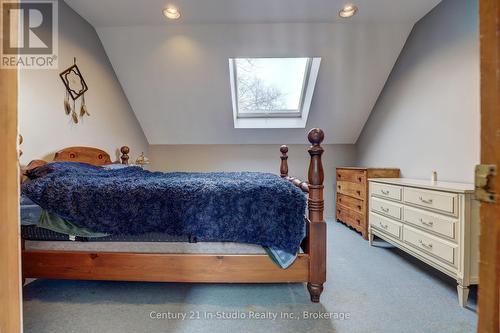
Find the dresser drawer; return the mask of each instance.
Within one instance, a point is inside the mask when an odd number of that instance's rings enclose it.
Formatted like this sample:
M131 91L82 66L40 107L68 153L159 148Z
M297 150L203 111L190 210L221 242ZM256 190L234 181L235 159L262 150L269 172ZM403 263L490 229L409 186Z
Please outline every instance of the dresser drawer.
M341 205L337 204L336 218L341 221L357 229L365 225L365 219L364 215L360 214L345 207Z
M384 184L382 183L371 182L370 184L371 188L371 194L377 196L391 199L399 201L401 201L402 195L402 188L398 186Z
M364 199L366 195L366 191L365 186L364 184L359 184L350 182L342 181L337 181L337 192L341 193L342 194L354 197L358 199Z
M389 216L396 219L400 220L401 216L402 206L389 202L385 200L376 198L377 197L372 197L371 200L371 210L380 214Z
M344 181L356 183L361 184L365 184L366 182L366 173L364 170L348 169L337 169L336 176L337 181Z
M399 239L401 238L401 236L402 224L398 222L393 221L389 219L373 213L370 213L370 226Z
M458 221L452 218L448 218L442 215L432 213L415 208L404 206L404 221L436 233L437 234L448 237L454 239L456 238L456 229Z
M339 194L341 193L337 194L337 203L342 205L361 214L365 214L365 203L363 200L341 194Z
M446 263L451 265L456 266L456 261L457 249L456 245L450 243L428 234L408 226L404 226L403 234L403 238L404 242L426 253L430 254L434 257Z
M452 193L435 191L412 188L406 187L404 190L404 201L411 204L432 209L446 213L457 215L458 199L458 195Z

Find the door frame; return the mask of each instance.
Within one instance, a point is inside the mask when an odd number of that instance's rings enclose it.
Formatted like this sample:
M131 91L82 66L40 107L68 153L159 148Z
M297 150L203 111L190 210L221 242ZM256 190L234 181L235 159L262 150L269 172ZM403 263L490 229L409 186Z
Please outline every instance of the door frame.
M480 0L479 4L480 10L481 93L481 164L493 164L500 168L500 77L496 74L500 69L500 37L497 33L500 29L500 4L498 0ZM500 276L500 194L500 176L489 177L489 186L491 191L498 194L496 203L481 203L480 213L481 217L480 256L480 279L478 301L478 313L479 317L478 332L485 333L500 332L499 320Z
M22 332L22 312L20 246L19 197L19 166L18 143L18 71L16 67L12 69L0 69L0 145L3 149L0 161L0 332L6 332L11 333ZM3 5L4 0L0 0L0 5ZM3 38L0 33L0 43Z

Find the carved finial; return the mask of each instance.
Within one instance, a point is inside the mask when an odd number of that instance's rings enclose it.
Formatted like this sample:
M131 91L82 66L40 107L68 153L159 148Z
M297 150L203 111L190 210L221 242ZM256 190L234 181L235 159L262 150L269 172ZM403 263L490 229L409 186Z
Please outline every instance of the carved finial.
M308 134L308 139L311 144L315 146L316 146L322 143L324 139L324 131L319 128L314 128L310 130Z
M130 152L130 148L127 146L122 146L120 150L120 151L122 154L120 158L121 158L121 163L124 164L128 164L129 157L128 153Z
M309 169L308 178L309 184L314 185L320 185L322 186L324 178L323 168L322 164L321 157L324 151L320 144L324 139L324 132L318 128L314 128L309 132L308 137L309 140L312 145L308 151L311 157Z
M287 162L288 156L287 157L288 148L286 145L282 145L280 148L280 152L282 153L281 160L280 171L280 175L283 179L284 178L288 176L288 166Z

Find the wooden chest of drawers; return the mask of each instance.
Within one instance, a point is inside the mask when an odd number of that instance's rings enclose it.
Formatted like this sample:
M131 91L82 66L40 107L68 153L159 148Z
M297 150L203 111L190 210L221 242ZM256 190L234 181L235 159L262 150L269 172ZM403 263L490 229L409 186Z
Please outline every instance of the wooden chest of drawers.
M364 239L368 240L368 178L398 178L400 173L399 169L387 168L362 168L342 167L336 169L336 179L337 183L336 190L336 217L337 221L344 223L361 233Z
M474 191L474 184L468 184L437 182L399 178L395 179L378 179L369 179L369 192L370 196L369 207L369 231L370 245L373 241L374 234L435 268L456 279L459 303L462 307L467 304L468 289L469 285L478 283L479 231L477 202L473 201Z

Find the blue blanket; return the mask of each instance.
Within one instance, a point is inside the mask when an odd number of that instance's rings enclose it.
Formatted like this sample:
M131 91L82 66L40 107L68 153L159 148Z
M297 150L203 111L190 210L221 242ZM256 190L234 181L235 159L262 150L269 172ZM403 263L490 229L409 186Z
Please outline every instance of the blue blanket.
M247 172L221 173L171 173L149 172L137 167L109 170L81 163L55 162L33 169L28 174L30 181L23 183L22 193L48 211L81 227L108 234L138 234L150 232L162 232L173 235L184 235L195 236L201 241L226 241L256 244L291 253L296 253L305 234L305 218L306 196L293 185L274 174Z

